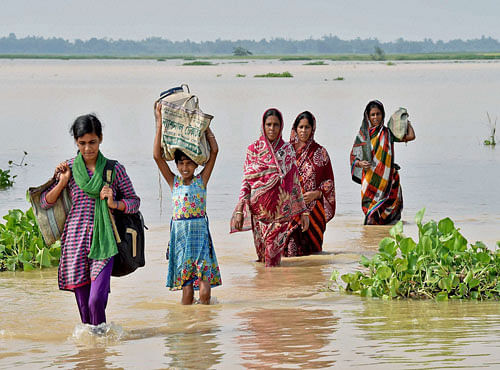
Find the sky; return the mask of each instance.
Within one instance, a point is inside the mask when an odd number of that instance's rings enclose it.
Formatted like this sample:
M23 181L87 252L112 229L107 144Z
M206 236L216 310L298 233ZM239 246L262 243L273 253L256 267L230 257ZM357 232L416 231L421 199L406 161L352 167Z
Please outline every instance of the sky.
M331 34L347 40L358 38L377 38L381 41L392 41L401 37L407 40L422 40L426 38L446 41L459 38L464 39L479 38L484 35L500 40L500 0L494 0L260 0L192 0L186 1L156 0L1 0L0 17L0 38L14 32L18 38L29 36L60 37L70 40L79 39L86 40L93 37L102 38L139 40L154 36L179 41L189 39L193 41L203 41L220 39L233 40L245 39L256 40L282 37L297 40L320 37Z

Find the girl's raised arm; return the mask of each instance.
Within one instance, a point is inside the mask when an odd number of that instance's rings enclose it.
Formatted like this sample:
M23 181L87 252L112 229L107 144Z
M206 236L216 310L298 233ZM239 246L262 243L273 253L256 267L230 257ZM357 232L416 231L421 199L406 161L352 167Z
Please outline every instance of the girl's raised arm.
M201 173L201 175L204 185L207 186L209 180L216 161L216 157L218 153L218 145L215 136L209 127L205 132L208 142L210 146L210 157Z
M156 125L156 133L154 141L153 150L153 157L160 171L171 189L173 188L174 174L170 169L167 163L162 154L161 145L162 120L161 117L161 103L157 101L154 106L155 117Z

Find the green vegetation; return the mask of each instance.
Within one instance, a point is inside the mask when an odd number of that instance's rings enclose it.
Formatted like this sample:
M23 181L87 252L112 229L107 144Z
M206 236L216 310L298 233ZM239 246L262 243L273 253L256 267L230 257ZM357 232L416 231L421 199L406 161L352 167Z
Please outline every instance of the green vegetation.
M25 213L18 209L10 210L3 218L7 222L4 224L0 224L0 271L5 270L14 271L20 269L27 271L37 268L57 266L61 253L59 241L50 247L44 243L32 209L31 208Z
M215 63L208 61L201 61L195 60L197 61L190 62L186 62L181 65L186 66L210 66L217 65L217 63Z
M488 139L484 140L484 145L493 146L497 145L496 144L495 136L496 132L497 117L496 119L495 117L495 121L496 122L492 123L492 120L488 112L487 113L488 123L490 130L490 135Z
M246 49L240 46L233 48L233 55L236 56L247 56L252 55L252 51L251 53L248 49Z
M14 179L18 176L17 175L13 175L13 177L10 173L10 169L6 170L4 170L0 169L0 190L3 190L12 187L14 183Z
M236 77L241 78L243 78L247 76L244 74L236 74Z
M134 55L123 55L119 56L115 55L97 54L75 55L53 54L0 54L0 59L36 59L83 60L87 59L92 60L155 60L159 59L172 60L195 60L199 59L224 60L236 60L240 59L263 60L298 61L318 60L345 61L373 61L371 54L363 54L318 54L313 57L304 55L260 54L242 57L226 54L202 54L195 56L178 54L166 55L153 54L140 56ZM462 53L456 52L448 53L403 53L385 54L386 60L399 61L447 60L457 60L461 61L472 60L500 60L500 52L483 53L477 52Z
M289 72L287 71L284 72L280 73L271 73L254 75L254 77L263 78L290 78L294 76Z
M385 64L388 66L392 66L396 65L396 64L390 61Z
M313 58L309 56L284 56L279 58L279 61L303 61L312 60Z
M385 299L398 298L431 298L439 301L451 299L472 299L479 300L500 298L500 250L492 251L480 241L467 247L468 242L460 233L450 218L444 218L437 223L432 220L422 225L422 221L425 209L421 209L415 217L419 232L419 241L417 242L403 234L403 225L401 221L390 229L390 237L383 238L379 244L379 252L370 259L362 255L360 262L367 270L342 275L341 279L347 284L344 290L366 297L380 297ZM332 286L337 285L338 272L334 271L331 278ZM496 244L500 248L500 241Z
M384 53L383 49L378 46L375 46L374 49L374 54L371 54L371 58L374 60L381 61L386 60L385 51Z
M328 65L328 63L323 62L325 61L319 60L321 61L316 61L312 62L304 63L304 65Z
M157 58L156 60L159 62L163 62L167 60L164 58Z
M332 80L337 81L343 81L344 79L344 77L339 76L334 79Z
M18 176L16 175L11 175L10 170L11 169L5 170L0 169L0 190L4 190L13 186L14 182L14 179ZM24 155L19 163L13 162L15 161L9 160L8 163L9 167L16 166L20 167L24 165L25 166L27 166L27 163L24 163L24 159L29 154L25 151L24 150Z

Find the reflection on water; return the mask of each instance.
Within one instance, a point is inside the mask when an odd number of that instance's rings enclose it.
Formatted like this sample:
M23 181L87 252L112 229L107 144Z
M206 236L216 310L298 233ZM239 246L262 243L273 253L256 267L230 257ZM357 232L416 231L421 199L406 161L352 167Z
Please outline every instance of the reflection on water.
M498 356L494 355L500 347L497 340L500 336L500 305L496 302L449 301L445 302L403 300L405 301L386 301L375 299L365 299L360 309L356 309L350 314L358 339L366 341L368 345L356 347L356 358L364 358L363 364L369 365L379 364L382 360L387 363L402 365L412 368L416 367L453 366L474 366L480 363L491 365L500 363ZM355 363L360 364L359 360Z
M286 308L271 308L242 312L238 315L242 320L239 329L244 332L238 336L237 340L240 346L243 366L247 368L280 367L324 368L332 366L335 362L335 358L338 354L332 343L332 337L335 331L339 319L333 316L330 310Z
M174 332L164 338L166 350L165 355L167 362L169 368L179 368L204 369L213 367L220 362L223 354L223 348L220 348L220 343L217 336L220 331L219 327L215 323L219 314L209 307L195 307L182 307L183 309L169 311L166 317L166 321Z
M52 362L51 366L68 368L69 367L76 369L121 369L122 367L114 366L110 357L118 355L118 352L112 349L101 347L82 347L75 353L59 357Z

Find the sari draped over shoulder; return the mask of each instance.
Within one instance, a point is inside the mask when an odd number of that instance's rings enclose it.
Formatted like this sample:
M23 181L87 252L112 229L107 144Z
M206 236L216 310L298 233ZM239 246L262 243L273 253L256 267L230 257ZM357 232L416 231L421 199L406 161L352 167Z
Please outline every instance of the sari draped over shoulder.
M316 128L316 121L313 115L311 114L313 120L312 125L312 132L307 142L301 148L296 150L296 154L297 164L301 186L304 194L311 191L320 190L322 194L320 198L306 204L309 214L309 228L306 232L302 232L300 225L300 217L296 215L290 225L290 236L283 254L288 257L307 255L322 251L323 237L326 227L327 222L335 216L336 204L334 176L330 159L328 153L325 148L318 144L314 139L314 135ZM292 129L290 141L296 148L299 141L296 130Z
M384 114L384 109L382 103L378 101L372 101L367 105L359 132L355 139L350 156L351 173L353 181L361 184L361 204L365 217L365 224L374 224L381 225L394 223L400 219L403 206L402 190L400 184L400 179L398 171L399 167L394 161L394 143L395 139L390 131L383 123L375 127L370 127L368 115L369 105L376 104ZM363 160L370 162L372 167L364 170L356 166L357 162Z
M305 211L306 207L302 195L293 146L282 139L283 123L278 137L272 144L267 138L264 129L264 119L263 117L261 137L248 146L243 171L243 179L239 199L231 220L231 232L253 230L257 253L260 261L266 262L266 266L271 266L279 264L282 251L284 247L287 234L287 226L292 217ZM242 230L237 230L235 226L236 217L238 209L242 209L244 220ZM279 122L283 122L281 116Z

